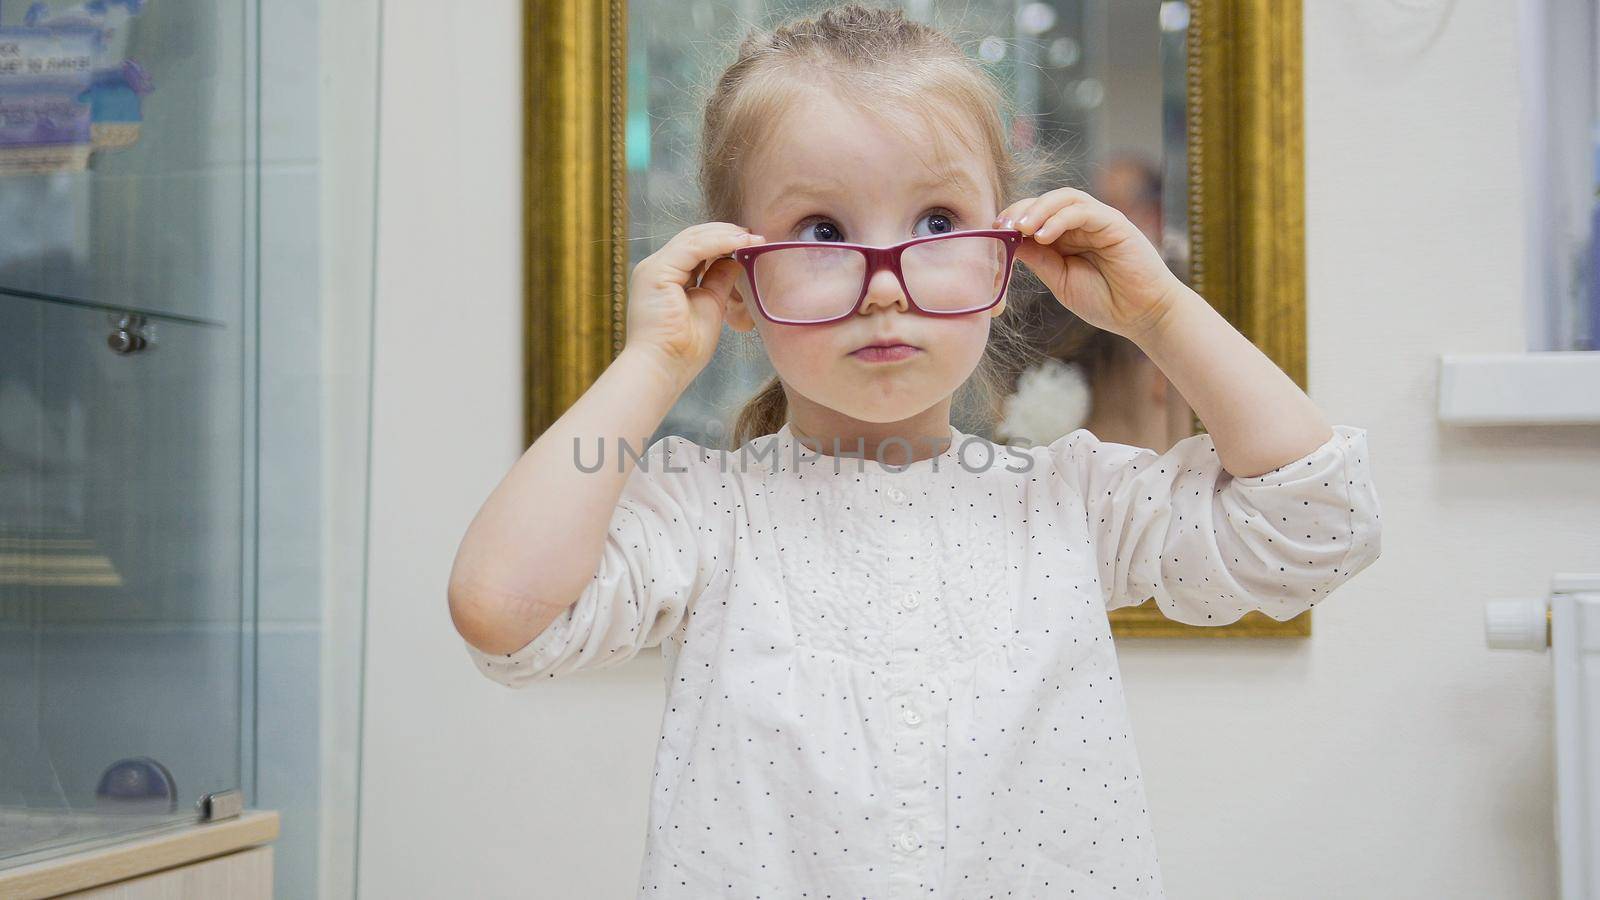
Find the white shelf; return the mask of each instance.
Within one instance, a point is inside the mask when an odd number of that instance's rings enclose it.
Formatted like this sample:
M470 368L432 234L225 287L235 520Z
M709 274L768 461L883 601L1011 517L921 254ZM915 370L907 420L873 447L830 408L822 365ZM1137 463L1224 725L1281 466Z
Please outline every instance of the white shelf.
M1461 425L1550 424L1600 424L1600 351L1476 354L1442 354L1439 376L1438 418L1443 423Z

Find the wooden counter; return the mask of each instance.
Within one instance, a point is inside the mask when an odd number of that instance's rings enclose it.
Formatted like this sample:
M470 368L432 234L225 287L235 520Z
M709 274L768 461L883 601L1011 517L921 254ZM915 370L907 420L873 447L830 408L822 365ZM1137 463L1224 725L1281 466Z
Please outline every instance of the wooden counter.
M227 898L231 900L272 900L272 850L270 844L279 834L279 817L275 811L248 810L235 818L208 823L198 823L90 848L29 864L0 870L0 896L10 900L34 900L59 897L100 900L143 900L147 898Z

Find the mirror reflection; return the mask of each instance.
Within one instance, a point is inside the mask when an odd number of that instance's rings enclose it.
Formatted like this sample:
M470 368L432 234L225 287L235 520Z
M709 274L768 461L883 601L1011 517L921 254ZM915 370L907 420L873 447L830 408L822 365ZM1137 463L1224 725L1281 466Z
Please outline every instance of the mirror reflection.
M1049 161L1052 181L1030 186L1028 196L1063 186L1079 187L1122 212L1161 249L1171 269L1187 280L1185 65L1186 3L1166 0L959 3L913 0L901 4L908 16L949 29L998 78L1015 113L1005 115L1009 139L1019 152L1032 152ZM1132 341L1086 324L1060 305L1020 263L1012 277L1007 309L1024 340L1007 358L999 392L955 405L951 421L964 431L1018 444L1045 444L1080 427L1105 440L1163 450L1194 431L1192 411L1162 373ZM628 111L627 143L630 205L630 268L683 228L707 219L696 170L702 105L711 79L726 62L708 48L730 47L744 32L827 4L635 0L629 6ZM708 446L730 446L733 418L774 372L754 335L725 327L714 359L683 395L652 440L674 433Z

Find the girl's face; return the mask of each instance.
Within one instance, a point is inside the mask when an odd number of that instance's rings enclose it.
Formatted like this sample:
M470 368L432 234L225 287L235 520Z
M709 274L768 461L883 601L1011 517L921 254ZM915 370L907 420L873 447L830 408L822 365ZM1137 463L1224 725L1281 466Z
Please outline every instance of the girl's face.
M919 120L905 135L818 89L798 99L743 175L745 226L768 241L832 241L886 246L923 235L991 227L999 205L991 187L992 167L953 136ZM875 272L856 315L831 325L779 325L764 318L755 305L746 274L740 274L739 291L745 302L729 306L728 323L741 333L756 328L773 365L786 386L796 427L805 434L837 436L861 431L861 423L898 424L922 415L913 431L943 436L951 396L977 367L988 339L991 318L1003 311L1004 301L987 311L954 317L931 317L912 312L893 271ZM878 361L854 351L887 339L911 345L916 350L900 360ZM923 161L939 143L946 147L951 171L935 174Z

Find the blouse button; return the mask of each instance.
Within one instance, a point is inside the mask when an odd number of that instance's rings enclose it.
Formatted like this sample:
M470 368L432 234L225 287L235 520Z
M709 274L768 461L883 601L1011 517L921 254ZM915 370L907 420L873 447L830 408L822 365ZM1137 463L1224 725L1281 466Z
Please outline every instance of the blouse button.
M908 724L914 726L919 725L923 720L920 714L913 708L907 707L902 714L903 720Z
M918 845L918 836L915 832L905 831L900 834L896 840L896 844L899 849L908 853L914 851Z
M901 596L900 601L901 605L904 609L909 610L916 608L920 604L920 599L916 593L907 593Z
M887 490L887 497L896 503L904 503L908 497L900 488L891 486Z

